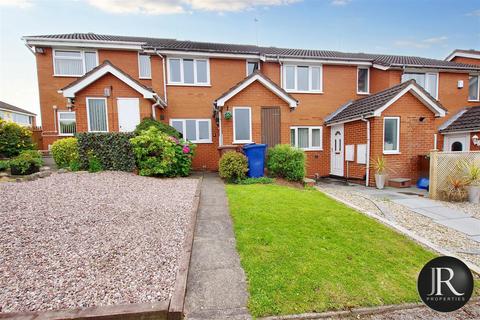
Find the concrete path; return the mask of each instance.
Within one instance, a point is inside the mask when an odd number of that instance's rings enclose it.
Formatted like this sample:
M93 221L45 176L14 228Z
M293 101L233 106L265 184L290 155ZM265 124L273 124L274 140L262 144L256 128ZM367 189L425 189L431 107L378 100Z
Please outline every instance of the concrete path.
M371 188L359 187L355 187L356 191L373 196L379 199L388 199L395 203L405 206L414 212L430 218L435 222L463 233L473 240L479 242L480 242L480 219L475 218L468 214L445 206L440 202L420 197L416 195L412 195L412 192L406 192L401 189L388 188L381 190Z
M245 274L240 264L240 260L236 248L236 244L224 184L217 174L205 174L202 185L198 215L188 279L185 307L186 318L190 320L203 319L232 319L236 320L251 319L247 308L248 294Z

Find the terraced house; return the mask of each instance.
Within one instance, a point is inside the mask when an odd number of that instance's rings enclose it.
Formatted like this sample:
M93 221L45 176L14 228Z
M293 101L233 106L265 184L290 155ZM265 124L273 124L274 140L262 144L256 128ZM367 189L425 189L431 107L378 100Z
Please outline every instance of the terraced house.
M295 49L184 41L168 39L101 35L89 33L28 36L23 38L36 57L45 150L54 140L80 132L132 131L142 118L150 116L170 124L182 132L185 137L198 145L194 163L196 169L217 170L220 147L255 142L269 144L287 143L306 150L308 176L347 176L373 183L372 171L367 169L372 158L385 156L393 170L392 176L417 179L417 158L433 149L466 150L478 147L465 138L457 139L445 130L450 118L465 109L479 105L479 84L480 64L404 56Z

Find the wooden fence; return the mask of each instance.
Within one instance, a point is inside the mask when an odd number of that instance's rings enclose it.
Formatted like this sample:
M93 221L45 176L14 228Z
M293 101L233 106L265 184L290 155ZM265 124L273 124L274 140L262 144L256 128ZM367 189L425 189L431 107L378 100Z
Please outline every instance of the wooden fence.
M465 179L466 174L465 169L461 167L463 162L472 162L480 166L480 151L462 152L444 152L432 151L430 154L430 178L429 197L433 199L444 199L446 190L449 188L452 180L457 179Z
M42 150L43 148L43 146L42 127L36 126L30 128L32 132L32 139L35 144L36 144L37 148L37 149Z

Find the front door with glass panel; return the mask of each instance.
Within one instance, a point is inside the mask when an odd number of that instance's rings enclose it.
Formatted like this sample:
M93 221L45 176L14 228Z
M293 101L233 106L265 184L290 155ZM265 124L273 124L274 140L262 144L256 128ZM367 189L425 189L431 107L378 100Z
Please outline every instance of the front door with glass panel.
M331 151L331 170L330 174L337 176L344 176L344 125L342 124L341 125L331 126L331 145L330 147Z
M131 132L135 130L136 126L140 123L140 121L139 98L118 98L117 103L118 112L119 132Z

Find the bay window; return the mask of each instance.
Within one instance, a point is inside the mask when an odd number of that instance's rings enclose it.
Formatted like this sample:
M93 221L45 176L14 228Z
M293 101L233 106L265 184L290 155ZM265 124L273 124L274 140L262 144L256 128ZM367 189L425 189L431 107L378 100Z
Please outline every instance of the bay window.
M170 125L183 135L183 138L194 143L212 143L211 123L210 119L170 119Z
M402 82L405 82L409 80L413 79L422 87L432 96L436 99L438 99L438 73L416 73L408 72L402 74Z
M283 71L283 87L286 91L293 92L304 92L321 93L322 83L322 70L321 66L315 66L289 65L285 65Z
M479 101L480 99L480 91L479 78L480 76L476 75L474 76L470 76L469 79L469 93L468 100L471 101Z
M143 54L139 54L138 58L139 60L139 78L144 79L151 79L151 58L149 55Z
M322 150L322 134L323 128L320 126L313 126L309 127L301 126L296 127L291 127L290 130L291 145L298 148L308 150Z
M357 93L360 94L368 94L369 92L369 68L367 67L358 67L357 72Z
M94 68L98 65L97 51L71 50L53 50L54 70L54 76L71 76L78 77L82 76Z
M168 58L168 75L169 73L168 82L169 84L192 85L210 85L209 63L208 59L202 59L172 58Z
M66 136L73 136L76 132L76 117L75 112L71 112L61 111L63 112L58 112L58 121L59 135Z
M400 130L400 117L384 117L384 142L383 151L385 154L398 153L400 152L399 148Z
M107 109L106 98L87 98L87 108L88 128L89 132L108 132L108 114Z
M233 119L234 127L233 125L234 139L234 143L248 143L252 142L252 135L251 112L251 108L247 107L234 107L233 110Z

